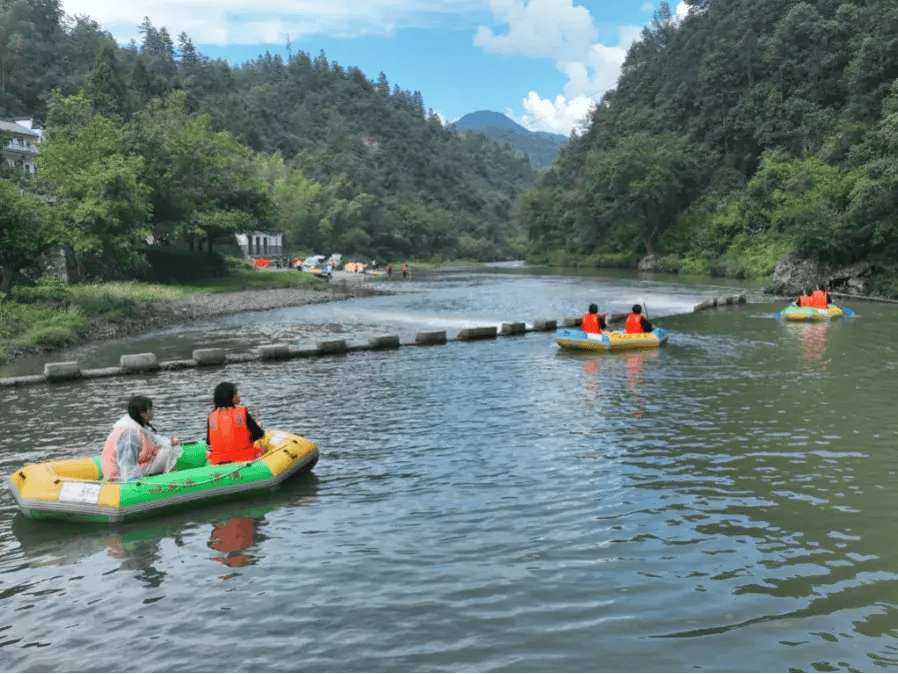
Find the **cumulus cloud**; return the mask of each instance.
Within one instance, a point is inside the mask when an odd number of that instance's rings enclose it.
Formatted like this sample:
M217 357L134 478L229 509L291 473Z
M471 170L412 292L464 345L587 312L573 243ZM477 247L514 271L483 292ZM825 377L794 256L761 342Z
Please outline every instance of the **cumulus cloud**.
M401 28L426 27L450 20L479 14L483 7L483 0L293 0L287 3L282 0L143 0L139 3L102 0L63 0L63 9L69 15L88 15L110 32L120 43L139 38L137 28L147 16L156 27L166 27L173 36L185 32L196 44L244 45L281 43L287 34L293 39L315 34L325 33L332 37L353 37L365 35L391 35Z
M508 25L508 35L497 36L486 26L478 27L473 43L488 53L495 53L531 56L547 56L563 59L575 57L589 47L595 37L596 31L592 24L591 17L587 8L573 6L572 0L531 0L526 4L521 0L490 0L490 7L499 23Z
M489 0L496 23L507 26L507 33L498 35L486 26L478 26L473 43L485 52L553 59L557 68L567 78L562 93L546 98L531 90L521 102L525 112L517 121L529 129L568 134L583 121L592 107L607 90L615 86L628 49L641 35L642 26L625 26L619 29L616 44L606 45L596 41L596 33L591 14L583 6L575 6L573 0ZM676 8L677 19L685 17L689 7L681 1ZM654 12L654 5L647 3L641 8L647 12Z

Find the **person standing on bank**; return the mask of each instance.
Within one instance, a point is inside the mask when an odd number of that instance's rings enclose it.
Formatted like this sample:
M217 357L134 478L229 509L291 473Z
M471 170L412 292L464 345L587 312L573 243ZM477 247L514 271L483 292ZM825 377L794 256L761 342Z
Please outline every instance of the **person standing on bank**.
M241 401L236 385L230 382L221 382L216 386L213 397L214 409L208 416L207 435L208 459L210 464L218 464L242 461L253 461L264 453L263 449L255 446L254 442L264 436L264 431L250 415L246 407L239 404Z
M172 471L182 452L179 439L162 437L150 423L153 417L153 403L148 397L137 395L130 398L125 415L115 423L111 432L107 438L101 456L101 467L106 481L124 482L143 477Z
M606 327L606 320L604 315L598 314L598 307L595 303L589 305L588 313L584 315L581 321L581 331L591 334L601 334Z
M642 313L642 307L638 304L633 305L631 313L626 317L626 333L632 334L637 333L647 333L652 331L653 327L646 317Z

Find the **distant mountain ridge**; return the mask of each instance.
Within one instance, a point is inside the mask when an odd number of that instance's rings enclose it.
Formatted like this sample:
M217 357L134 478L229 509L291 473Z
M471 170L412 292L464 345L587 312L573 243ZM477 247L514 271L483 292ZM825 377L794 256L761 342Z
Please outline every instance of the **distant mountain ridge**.
M520 133L531 133L526 128L515 122L503 114L491 111L476 111L465 115L455 123L457 127L462 128L481 129L491 127L506 128L510 128Z
M463 116L454 124L459 131L464 133L476 132L498 143L507 143L519 153L528 155L532 162L538 166L547 167L551 165L561 148L568 144L569 138L563 135L544 132L531 132L503 114L491 111L476 111Z

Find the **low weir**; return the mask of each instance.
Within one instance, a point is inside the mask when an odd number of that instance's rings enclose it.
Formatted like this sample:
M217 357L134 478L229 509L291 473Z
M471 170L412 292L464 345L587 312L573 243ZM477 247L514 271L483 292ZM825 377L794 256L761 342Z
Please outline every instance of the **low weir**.
M249 352L230 353L220 348L200 348L193 350L191 359L158 361L154 353L121 355L119 367L112 367L82 370L78 361L46 363L42 374L0 378L0 388L23 385L60 382L82 379L111 377L158 371L169 371L256 361L271 361L347 354L352 352L397 349L401 347L443 345L451 341L467 342L507 336L523 335L530 332L546 332L558 329L558 321L553 319L538 319L529 324L522 322L503 323L499 326L485 326L462 329L455 338L449 338L445 331L417 332L414 341L402 342L397 335L371 336L366 344L348 344L344 339L322 340L311 348L300 348L284 344L263 345ZM737 295L711 298L693 307L694 312L747 303L745 293ZM561 325L566 328L580 327L581 316L564 318ZM609 324L618 323L626 317L627 313L614 313L608 319Z

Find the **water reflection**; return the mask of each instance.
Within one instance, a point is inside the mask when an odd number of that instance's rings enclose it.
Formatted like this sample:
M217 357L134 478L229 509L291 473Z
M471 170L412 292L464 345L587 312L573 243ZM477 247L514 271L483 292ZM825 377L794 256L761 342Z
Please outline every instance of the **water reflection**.
M584 385L587 392L596 397L612 393L617 394L621 392L629 395L638 402L645 386L645 368L647 364L659 360L659 349L623 352L603 352L569 351L559 349L559 356L583 361L582 372Z
M209 543L211 549L221 554L211 557L212 560L220 562L229 567L242 567L256 564L256 558L245 551L257 542L258 529L262 518L244 516L233 518L213 528ZM230 578L234 574L227 574L223 579ZM259 536L258 541L261 542L264 538Z
M799 348L799 358L804 371L809 374L824 374L831 360L826 357L827 343L827 332L832 326L826 322L816 323L809 323L787 322L786 327L789 332L797 341Z

